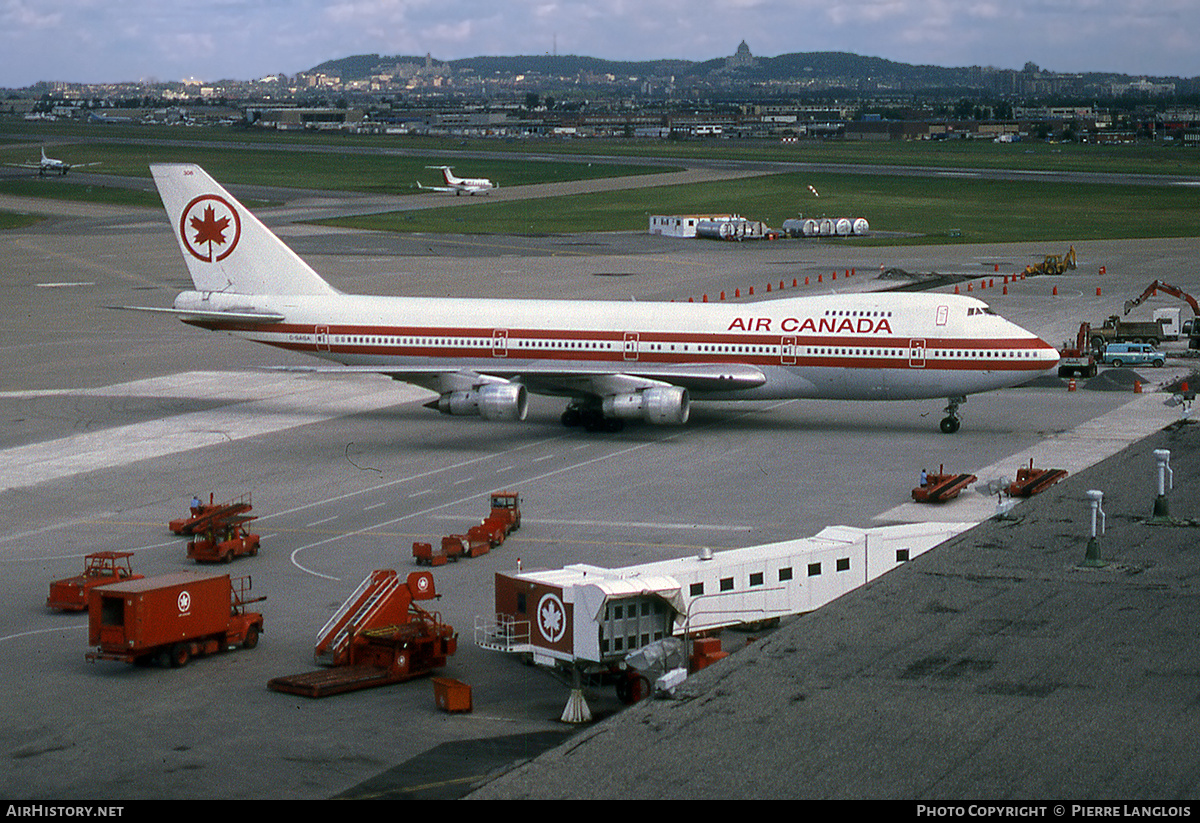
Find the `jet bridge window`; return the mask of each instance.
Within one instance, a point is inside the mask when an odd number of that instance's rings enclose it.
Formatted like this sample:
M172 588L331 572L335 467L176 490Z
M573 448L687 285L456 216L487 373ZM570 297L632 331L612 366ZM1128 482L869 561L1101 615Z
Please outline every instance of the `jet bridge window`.
M601 652L606 654L631 651L670 634L672 614L659 597L649 595L611 601L606 605L598 631Z

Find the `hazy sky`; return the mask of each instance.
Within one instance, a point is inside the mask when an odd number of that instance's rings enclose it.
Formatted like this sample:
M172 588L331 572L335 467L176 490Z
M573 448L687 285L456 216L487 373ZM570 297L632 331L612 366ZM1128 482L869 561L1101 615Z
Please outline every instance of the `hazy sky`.
M621 60L672 58L703 60L732 54L742 39L760 56L813 51L843 51L916 64L1020 68L1029 60L1050 71L1113 71L1136 75L1200 76L1200 3L1195 0L761 0L328 0L0 0L0 87L23 87L40 80L114 82L144 79L248 79L277 73L293 74L330 59L365 53L425 55L444 60L484 55L574 54Z

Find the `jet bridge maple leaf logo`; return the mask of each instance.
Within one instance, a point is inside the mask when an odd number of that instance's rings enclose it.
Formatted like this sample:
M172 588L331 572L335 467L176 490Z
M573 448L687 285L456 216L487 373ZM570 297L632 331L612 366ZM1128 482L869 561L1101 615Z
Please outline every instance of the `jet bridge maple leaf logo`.
M195 197L187 206L181 215L179 229L183 244L189 253L201 261L209 263L222 261L231 254L240 240L241 224L237 210L224 198L212 194Z
M537 609L537 624L541 636L551 643L556 643L562 639L566 630L566 611L562 602L557 596L551 593L546 593L539 601Z

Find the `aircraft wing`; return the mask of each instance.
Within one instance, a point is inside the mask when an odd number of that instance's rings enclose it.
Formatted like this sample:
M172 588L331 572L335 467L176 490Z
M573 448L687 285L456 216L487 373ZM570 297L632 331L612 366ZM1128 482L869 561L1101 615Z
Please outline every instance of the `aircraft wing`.
M417 181L417 185L418 189L426 191L443 192L452 192L458 190L454 187L442 186L426 186Z
M4 165L19 168L36 170L41 168L41 163L7 163Z
M659 386L675 386L704 392L754 388L764 384L767 378L758 368L741 364L665 364L643 363L573 364L550 361L525 361L506 368L503 363L484 370L452 370L443 365L389 367L382 366L285 366L276 368L286 371L330 373L377 373L442 392L469 388L480 383L513 382L523 384L536 393L566 396L592 395L598 397Z

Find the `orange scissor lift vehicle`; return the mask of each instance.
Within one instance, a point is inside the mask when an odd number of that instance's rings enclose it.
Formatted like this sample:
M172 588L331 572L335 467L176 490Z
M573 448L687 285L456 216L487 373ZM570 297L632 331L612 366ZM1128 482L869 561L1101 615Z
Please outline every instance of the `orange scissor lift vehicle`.
M268 686L271 690L313 698L397 683L427 674L446 665L447 658L456 652L457 634L452 627L442 622L439 613L423 610L415 601L437 598L432 575L426 571L411 572L403 582L394 570L373 571L319 632L314 654L315 662L325 669L269 680Z
M251 495L247 493L220 504L213 504L211 494L209 504L193 506L189 517L171 521L169 526L173 533L195 537L188 544L187 557L198 562L230 562L236 557L257 554L260 542L259 535L249 533L244 525L256 518L248 513L252 510Z
M50 587L47 604L49 608L67 611L85 611L88 607L88 594L93 587L130 580L142 579L143 575L132 573L130 559L134 552L121 552L103 551L85 555L85 567L81 575L53 582Z

